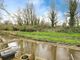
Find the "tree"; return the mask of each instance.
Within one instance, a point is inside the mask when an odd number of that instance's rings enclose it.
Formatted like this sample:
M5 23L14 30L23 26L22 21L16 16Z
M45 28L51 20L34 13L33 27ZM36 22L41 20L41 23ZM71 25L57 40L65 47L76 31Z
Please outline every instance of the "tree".
M30 23L29 18L28 9L26 8L24 9L23 10L23 17L24 23L25 25L29 25Z
M50 18L52 28L53 27L55 27L57 22L56 17L55 7L55 3L52 3L56 1L54 0L54 1L50 1L52 2L50 8L51 6L50 14L49 18Z
M2 18L1 10L4 8L4 0L0 0L0 21Z
M34 19L33 18L34 14L33 7L34 9L33 4L30 4L29 7L29 15L30 13L29 17L30 15L31 25L34 25Z
M0 10L4 8L4 0L0 0Z
M23 15L24 23L27 25L31 24L32 25L38 24L35 22L37 22L37 18L35 12L33 3L29 3L28 1L27 5L23 10Z
M54 27L56 26L57 22L56 18L56 14L54 10L52 10L50 14L50 16L51 26Z
M17 21L18 25L22 26L23 24L22 13L22 12L19 8L16 15L15 13L15 17Z
M4 0L0 0L0 19L2 19L2 13L1 15L2 11L3 11L7 13L10 17L15 18L12 16L11 15L5 8ZM4 14L3 13L3 15L4 15Z
M75 19L76 17L76 26L79 27L80 21L80 16L76 16Z
M70 15L69 25L70 27L74 27L75 25L76 20L75 17L78 7L78 3L77 0L69 0L69 17Z

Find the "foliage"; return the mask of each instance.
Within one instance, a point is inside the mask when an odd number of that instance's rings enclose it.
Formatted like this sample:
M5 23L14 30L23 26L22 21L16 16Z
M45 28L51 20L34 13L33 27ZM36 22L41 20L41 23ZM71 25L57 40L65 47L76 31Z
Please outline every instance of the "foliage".
M69 13L70 17L69 24L70 27L74 27L75 25L75 21L76 23L75 18L75 17L78 5L77 0L69 0Z
M80 27L68 28L70 27L66 27L62 29L58 32L62 32L71 33L80 33Z

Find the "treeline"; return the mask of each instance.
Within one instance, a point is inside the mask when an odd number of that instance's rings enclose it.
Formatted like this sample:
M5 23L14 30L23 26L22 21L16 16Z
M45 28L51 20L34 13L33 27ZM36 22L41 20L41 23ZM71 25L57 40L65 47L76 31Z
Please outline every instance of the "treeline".
M66 32L80 32L80 12L79 11L80 5L78 1L79 0L66 0L67 2L68 9L67 7L68 11L66 13L66 18L69 18L68 20L66 19L65 20L62 24L61 22L62 25L59 25L58 21L59 22L57 19L59 19L57 17L55 0L54 1L52 0L50 6L50 10L48 15L49 21L50 22L45 22L45 18L41 20L40 17L39 19L35 13L35 11L33 3L29 3L25 6L26 7L22 9L18 9L16 13L12 14L11 14L7 11L1 7L0 10L3 10L7 12L10 17L14 20L15 19L16 20L16 24L12 24L9 19L9 21L7 21L3 22L5 23L0 23L0 30L4 30L19 31L31 31L29 32L36 31L51 31Z
M0 26L0 30L13 31L26 31L30 32L37 31L47 31L47 30L52 28L46 23L43 23L42 25L42 21L38 24L37 25L33 25L31 24L27 25L23 23L22 25L9 23L6 24L6 20L5 23L1 23Z

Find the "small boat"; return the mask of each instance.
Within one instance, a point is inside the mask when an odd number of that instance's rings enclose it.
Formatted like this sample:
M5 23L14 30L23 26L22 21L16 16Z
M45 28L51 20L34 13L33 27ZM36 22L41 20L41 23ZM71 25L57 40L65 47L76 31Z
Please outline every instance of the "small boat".
M18 50L18 46L17 42L13 41L14 42L10 42L6 45L8 45L8 47L0 50L0 56L2 59L6 58L6 59L12 56L13 57L15 57L15 55Z

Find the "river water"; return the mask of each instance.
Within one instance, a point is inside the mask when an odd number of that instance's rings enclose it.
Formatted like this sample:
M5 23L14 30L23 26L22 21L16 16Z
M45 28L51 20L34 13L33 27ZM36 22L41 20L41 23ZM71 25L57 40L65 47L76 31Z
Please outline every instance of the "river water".
M24 40L26 41L23 41L23 49L25 54L31 54L31 58L33 58L30 60L80 60L80 48L79 47L75 47L60 45L56 45L53 43L43 42L35 41L31 40L33 41L28 40Z
M74 46L63 45L51 43L47 42L37 41L26 39L22 39L17 41L20 49L19 48L19 52L15 55L18 56L18 54L22 55L26 54L30 56L30 60L80 60L80 47L74 47L76 46L72 47ZM15 60L15 59L14 58L14 60Z

